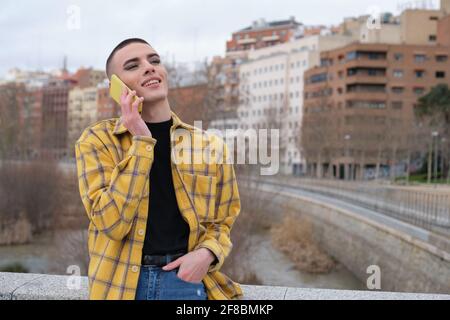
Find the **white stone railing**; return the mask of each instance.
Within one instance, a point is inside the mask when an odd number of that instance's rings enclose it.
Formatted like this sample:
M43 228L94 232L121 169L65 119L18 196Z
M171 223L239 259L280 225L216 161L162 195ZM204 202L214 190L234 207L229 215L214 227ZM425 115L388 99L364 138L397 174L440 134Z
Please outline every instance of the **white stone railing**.
M88 298L88 282L86 277L80 277L40 274L0 273L0 300L42 300L79 300ZM242 285L245 300L450 300L450 295L440 294L402 293L375 291L361 291L299 288L270 286L264 286Z

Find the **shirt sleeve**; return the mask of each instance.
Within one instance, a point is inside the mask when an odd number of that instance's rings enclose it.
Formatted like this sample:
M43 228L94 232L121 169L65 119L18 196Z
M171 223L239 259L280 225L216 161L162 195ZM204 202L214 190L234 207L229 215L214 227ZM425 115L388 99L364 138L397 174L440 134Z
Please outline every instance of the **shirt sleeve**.
M113 240L122 240L129 232L137 212L138 205L143 195L153 161L153 150L157 140L148 136L133 136L132 143L125 156L119 163L115 164L104 143L91 136L75 143L75 150L80 196L89 218L99 232L103 233Z

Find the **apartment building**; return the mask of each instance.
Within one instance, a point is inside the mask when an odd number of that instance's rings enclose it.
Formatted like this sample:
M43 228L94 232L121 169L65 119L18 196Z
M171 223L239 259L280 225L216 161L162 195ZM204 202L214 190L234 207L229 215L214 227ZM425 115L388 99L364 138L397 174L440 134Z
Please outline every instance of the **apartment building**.
M42 158L55 159L60 159L67 158L68 154L66 147L67 143L67 132L68 99L70 90L73 88L73 85L62 80L54 79L49 85L42 88L43 93L42 100L42 115L41 150L40 150Z
M424 7L406 8L399 16L395 16L388 12L382 13L377 16L364 15L357 17L353 17L345 18L343 22L332 31L338 34L352 36L354 40L363 43L409 44L426 45L432 45L436 44L437 38L437 31L438 21L450 13L450 0L440 0L440 9L432 9Z
M300 145L300 128L303 110L303 75L304 71L315 65L319 65L319 53L323 50L343 46L351 41L351 37L341 36L309 36L281 45L253 51L248 54L249 60L240 66L240 103L238 111L239 120L238 129L280 129L280 147L278 151L280 155L280 170L286 174L300 174L304 172L305 166L305 161L302 155Z
M207 101L205 101L209 108L208 108L206 116L210 126L208 127L221 130L232 129L236 127L237 123L237 113L239 94L238 90L239 80L239 66L246 58L247 53L242 52L239 54L235 54L225 57L215 56L212 61L208 74L207 93Z
M71 90L68 95L68 105L67 128L67 133L68 137L67 142L67 149L71 155L74 155L74 144L84 129L98 120L98 89L96 86L92 87L81 88L77 87Z
M251 25L232 34L232 39L226 42L226 53L225 57L215 56L212 61L208 78L208 102L211 107L208 116L209 127L220 130L233 129L237 128L238 124L237 109L239 105L239 67L242 62L246 61L249 53L259 49L277 46L281 44L287 43L293 39L302 36L304 29L303 25L295 20L295 17L291 16L289 20L268 21L261 19L254 21ZM311 30L309 32L313 32L317 29Z
M43 113L42 111L43 92L42 88L34 86L26 87L24 83L11 83L17 87L16 96L18 107L17 109L18 115L17 143L22 151L21 157L33 159L38 156L38 151L41 145L43 124L44 125L42 117Z
M226 48L227 53L254 50L281 44L287 42L296 37L302 35L303 31L303 25L295 20L295 17L291 16L289 20L271 21L269 22L264 19L260 19L253 22L251 26L245 28L233 33L231 40L227 41Z
M411 138L414 126L418 125L415 120L414 111L418 98L425 94L434 86L440 83L450 83L450 72L449 47L441 45L381 44L353 43L344 47L321 53L321 65L305 72L305 94L302 144L310 171L316 175L343 178L369 178L377 163L386 166L393 165L396 159L405 159L415 146ZM449 19L443 19L442 23L448 23ZM441 36L448 37L448 33Z
M107 78L105 72L101 70L96 70L92 68L80 68L70 77L73 78L76 82L78 87L83 88L92 87L97 85L103 82L108 79Z
M97 120L113 118L114 117L120 117L121 113L120 107L111 97L109 91L109 81L106 79L105 81L98 84L97 87L97 95L96 99L97 103Z

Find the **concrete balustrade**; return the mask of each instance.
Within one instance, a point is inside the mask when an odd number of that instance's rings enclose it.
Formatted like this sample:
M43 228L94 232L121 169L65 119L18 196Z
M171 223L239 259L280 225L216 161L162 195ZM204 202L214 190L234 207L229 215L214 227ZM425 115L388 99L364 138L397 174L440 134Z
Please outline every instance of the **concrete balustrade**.
M0 273L0 300L82 300L88 298L88 282L87 277L81 277L54 275L38 274L6 273ZM245 300L359 300L450 300L450 295L438 294L404 293L373 291L363 291L341 290L319 289L267 286L242 285Z

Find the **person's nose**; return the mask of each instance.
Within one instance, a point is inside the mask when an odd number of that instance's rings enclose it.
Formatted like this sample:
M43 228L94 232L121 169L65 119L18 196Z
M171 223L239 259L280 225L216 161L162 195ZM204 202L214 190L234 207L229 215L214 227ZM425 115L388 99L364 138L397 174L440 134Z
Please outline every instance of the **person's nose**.
M150 73L154 73L155 72L155 68L154 65L147 61L146 60L144 67L144 75L146 75Z

